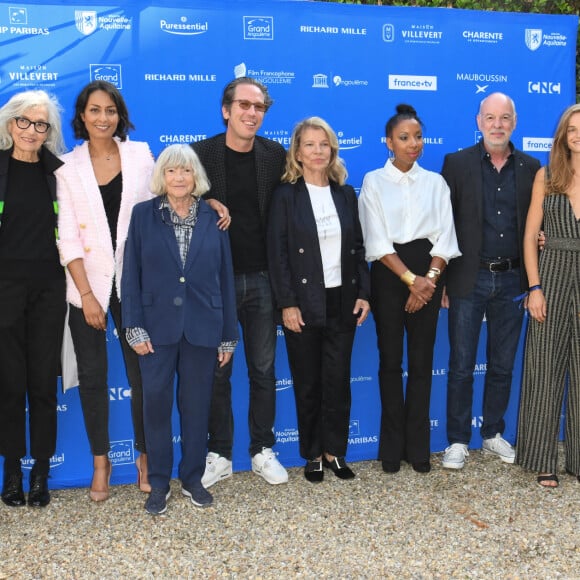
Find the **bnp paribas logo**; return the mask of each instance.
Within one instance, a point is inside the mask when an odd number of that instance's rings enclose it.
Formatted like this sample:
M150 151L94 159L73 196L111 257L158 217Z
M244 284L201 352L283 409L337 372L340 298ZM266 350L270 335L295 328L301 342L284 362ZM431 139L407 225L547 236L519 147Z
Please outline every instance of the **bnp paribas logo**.
M75 13L75 22L77 30L84 35L90 35L96 30L97 26L97 15L96 11L76 10Z

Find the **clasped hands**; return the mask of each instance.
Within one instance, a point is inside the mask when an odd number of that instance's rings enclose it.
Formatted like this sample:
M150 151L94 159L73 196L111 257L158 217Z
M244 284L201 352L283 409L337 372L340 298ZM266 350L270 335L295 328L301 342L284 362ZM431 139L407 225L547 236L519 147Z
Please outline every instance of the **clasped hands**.
M436 285L432 281L425 277L421 276L416 276L413 284L409 286L410 293L407 301L405 305L405 311L409 313L416 313L428 303L432 298L436 289Z

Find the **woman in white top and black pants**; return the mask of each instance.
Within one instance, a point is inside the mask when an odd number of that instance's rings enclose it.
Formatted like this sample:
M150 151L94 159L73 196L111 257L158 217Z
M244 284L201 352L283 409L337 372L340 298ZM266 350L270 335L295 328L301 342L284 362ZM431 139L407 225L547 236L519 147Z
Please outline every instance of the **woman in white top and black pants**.
M449 260L460 255L455 234L449 188L439 174L425 170L416 163L423 150L422 124L413 108L407 105L398 105L396 114L386 124L387 146L393 155L382 168L370 172L365 176L359 199L359 209L367 257L371 263L371 303L377 331L380 360L379 374L382 408L379 454L384 472L391 473L399 472L401 459L408 461L416 472L426 473L430 471L430 425L429 416L433 353L437 323L443 287L441 276ZM403 343L405 330L407 335L408 378L404 394L402 375Z
M270 278L277 307L281 312L296 402L301 456L306 459L305 476L309 482L320 482L323 478L322 466L332 470L337 477L347 479L355 477L343 458L347 450L351 401L350 384L350 361L356 325L362 324L369 312L369 273L365 259L355 191L345 183L346 171L338 155L338 141L334 132L325 121L316 116L300 122L293 133L282 183L273 194L268 225L268 255Z

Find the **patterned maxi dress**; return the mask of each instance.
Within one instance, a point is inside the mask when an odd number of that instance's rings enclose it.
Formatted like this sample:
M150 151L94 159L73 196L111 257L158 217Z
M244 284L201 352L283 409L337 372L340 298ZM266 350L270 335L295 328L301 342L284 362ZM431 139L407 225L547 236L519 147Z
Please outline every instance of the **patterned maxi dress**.
M575 474L580 474L580 220L576 219L567 194L554 194L546 196L543 203L544 215L544 225L547 241L544 251L540 253L539 266L540 281L546 298L547 310L546 320L542 323L530 318L527 334L524 369L519 415L516 460L522 466L537 472L557 473L557 449L563 398L568 383L565 429L566 469Z

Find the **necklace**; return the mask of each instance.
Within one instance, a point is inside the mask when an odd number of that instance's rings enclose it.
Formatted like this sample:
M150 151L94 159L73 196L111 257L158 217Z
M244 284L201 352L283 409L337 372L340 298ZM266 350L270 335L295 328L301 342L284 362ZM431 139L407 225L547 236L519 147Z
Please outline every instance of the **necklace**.
M118 155L118 151L115 147L115 150L105 153L102 155L96 155L91 151L91 147L89 142L89 152L91 159L98 159L102 157L104 157L106 161L109 161L114 157Z

